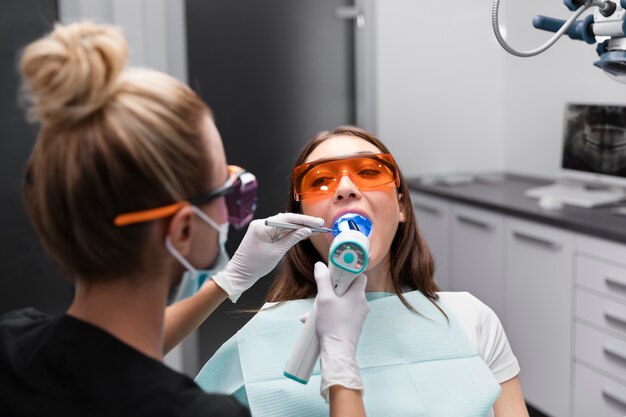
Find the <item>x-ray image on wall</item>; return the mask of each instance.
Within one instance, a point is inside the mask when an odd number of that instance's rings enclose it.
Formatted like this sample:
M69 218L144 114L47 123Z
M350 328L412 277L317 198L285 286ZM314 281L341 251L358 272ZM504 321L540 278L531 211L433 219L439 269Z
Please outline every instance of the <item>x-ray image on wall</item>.
M606 175L626 177L626 107L620 106L608 106L569 104L566 109L564 135L564 144L562 158L562 168Z

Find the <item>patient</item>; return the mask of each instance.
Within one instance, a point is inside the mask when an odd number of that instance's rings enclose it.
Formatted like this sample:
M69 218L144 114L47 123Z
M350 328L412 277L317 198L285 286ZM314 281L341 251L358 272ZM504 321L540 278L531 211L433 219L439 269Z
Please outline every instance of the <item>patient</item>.
M330 132L322 132L311 139L296 158L287 211L324 218L329 228L338 217L347 212L359 213L372 221L370 261L365 273L368 277L366 291L371 307L358 345L357 358L363 379L365 408L369 416L486 416L507 417L528 416L518 376L520 370L498 319L493 311L469 293L439 292L433 279L434 262L417 226L407 185L401 172L386 147L370 133L356 127L344 126ZM315 261L327 262L332 234L317 234L293 247L286 255L262 309L207 362L195 381L206 390L230 394L249 407L253 416L328 416L328 407L319 394L319 365L315 369L309 384L303 385L283 377L283 369L302 327L298 317L310 310L316 290L313 272Z

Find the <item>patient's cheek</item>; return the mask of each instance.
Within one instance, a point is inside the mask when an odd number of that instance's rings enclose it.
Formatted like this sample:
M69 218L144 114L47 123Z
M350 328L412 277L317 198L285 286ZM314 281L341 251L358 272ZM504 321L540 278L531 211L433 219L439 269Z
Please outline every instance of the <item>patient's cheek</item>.
M328 258L328 251L330 247L330 243L328 240L328 236L333 236L329 234L325 233L323 234L318 234L311 237L310 239L313 245L324 261L327 262Z
M374 227L369 237L371 249L370 250L370 267L374 267L387 256L390 254L391 246L397 230L398 224L394 222L393 224L390 224L388 228L384 230Z
M379 240L374 236L370 236L370 245L369 262L369 266L371 267L375 266L379 263L380 259L380 254L382 251L379 244Z

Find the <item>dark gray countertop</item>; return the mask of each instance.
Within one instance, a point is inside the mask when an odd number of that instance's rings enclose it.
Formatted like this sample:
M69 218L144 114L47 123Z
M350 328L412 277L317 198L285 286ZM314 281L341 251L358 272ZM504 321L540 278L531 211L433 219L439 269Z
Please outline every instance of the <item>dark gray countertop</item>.
M551 180L537 178L513 174L492 174L483 176L478 175L472 183L460 185L425 185L420 178L408 178L407 183L410 190L477 207L508 215L542 223L593 236L619 242L626 243L626 216L618 216L611 211L614 207L605 207L589 209L567 206L557 210L547 210L539 207L537 200L525 197L523 193L526 189L552 183Z

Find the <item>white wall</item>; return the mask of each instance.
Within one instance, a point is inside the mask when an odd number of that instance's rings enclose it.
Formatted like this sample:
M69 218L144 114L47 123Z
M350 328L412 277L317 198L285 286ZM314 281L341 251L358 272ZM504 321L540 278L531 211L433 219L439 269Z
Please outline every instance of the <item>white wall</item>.
M375 0L375 25L367 28L375 32L376 74L370 82L375 84L376 94L377 133L391 148L407 176L444 172L504 170L542 176L556 176L559 171L564 104L568 102L607 103L626 104L626 86L611 80L592 64L597 58L594 46L564 37L551 49L535 58L516 58L503 51L496 41L491 28L491 14L492 0L448 0L440 6L424 0ZM532 28L532 18L538 14L566 18L572 14L560 0L502 0L500 23L508 29L508 41L516 49L532 49L546 41L552 35Z
M421 0L376 0L375 27L367 27L376 32L376 64L375 74L377 118L377 134L386 143L397 158L406 176L413 176L426 173L497 170L504 169L504 54L491 33L490 24L491 0L454 0L438 3Z
M518 58L508 55L505 59L506 108L505 125L505 166L509 171L554 177L559 174L564 111L565 102L574 102L609 104L626 104L626 86L610 79L592 63L598 59L595 46L564 37L545 53L533 58ZM534 29L531 25L532 18L538 14L566 19L572 14L560 0L504 0L507 4L507 13L504 19L509 32L508 42L517 49L532 49L546 41L551 34Z

